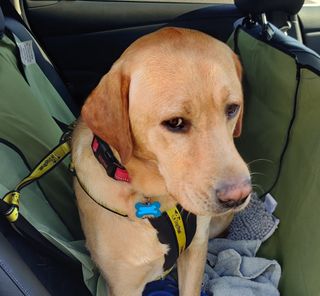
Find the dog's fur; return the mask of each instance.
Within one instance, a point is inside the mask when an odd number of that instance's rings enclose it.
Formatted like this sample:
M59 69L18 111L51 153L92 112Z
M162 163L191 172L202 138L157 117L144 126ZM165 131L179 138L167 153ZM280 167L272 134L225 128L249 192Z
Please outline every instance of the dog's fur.
M197 230L191 246L178 258L179 291L182 296L199 296L207 248L208 236L212 237L224 230L230 221L234 212L247 204L234 208L226 207L219 201L217 193L219 188L228 188L227 184L232 184L250 181L248 168L234 146L233 137L240 134L243 109L243 98L241 84L241 66L237 58L226 45L205 34L192 30L172 28L166 28L140 38L127 49L104 77L85 103L72 140L72 158L78 178L89 194L99 202L111 208L127 213L130 218L123 218L102 208L91 200L75 178L75 188L82 224L88 247L93 259L107 280L111 296L140 296L146 283L159 277L163 271L164 256L169 247L160 243L155 230L146 219L135 218L135 203L149 197L160 202L162 212L179 203L187 210L197 215ZM116 156L125 166L131 178L131 183L116 181L106 175L105 170L94 156L91 147L93 132L111 145ZM186 118L187 126L181 133L168 130L165 123L171 118ZM226 117L226 107L231 104L236 104L241 107L234 118Z

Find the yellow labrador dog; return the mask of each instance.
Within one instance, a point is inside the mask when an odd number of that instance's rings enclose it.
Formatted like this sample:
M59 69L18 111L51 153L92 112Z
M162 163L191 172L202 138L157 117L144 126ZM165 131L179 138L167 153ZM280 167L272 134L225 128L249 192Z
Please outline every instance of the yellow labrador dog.
M233 138L240 135L243 110L243 97L241 83L241 66L235 54L223 43L205 34L193 30L177 28L165 28L140 38L131 45L115 63L86 101L72 139L72 157L77 177L74 184L83 228L90 253L108 283L110 296L136 296L141 295L145 285L163 274L172 246L163 242L150 217L137 217L137 205L158 205L163 213L177 205L181 206L180 211L196 218L196 227L188 247L179 257L177 262L180 296L199 296L206 257L208 238L218 235L228 226L234 212L244 208L249 200L251 185L249 170L234 146ZM171 231L162 231L164 237Z

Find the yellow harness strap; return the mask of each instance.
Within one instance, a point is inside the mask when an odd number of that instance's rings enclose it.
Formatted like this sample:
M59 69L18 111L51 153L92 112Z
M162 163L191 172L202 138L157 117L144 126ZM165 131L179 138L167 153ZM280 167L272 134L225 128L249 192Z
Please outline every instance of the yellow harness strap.
M186 246L186 234L184 225L182 217L177 207L175 207L166 211L167 214L170 220L173 227L178 245L179 255L185 250ZM174 264L173 266L163 272L163 274L157 279L162 279L166 277L173 269L175 266Z
M9 192L4 196L2 200L10 206L11 206L5 214L4 214L9 222L14 222L18 219L19 213L19 207L20 191L26 186L32 183L37 180L50 171L55 167L70 153L71 149L69 144L66 140L57 146L47 154L33 170L30 174L23 179L15 188L14 190Z
M179 211L176 206L173 208L166 211L168 216L169 217L174 229L178 245L179 255L185 250L186 246L186 234L184 225L183 220Z

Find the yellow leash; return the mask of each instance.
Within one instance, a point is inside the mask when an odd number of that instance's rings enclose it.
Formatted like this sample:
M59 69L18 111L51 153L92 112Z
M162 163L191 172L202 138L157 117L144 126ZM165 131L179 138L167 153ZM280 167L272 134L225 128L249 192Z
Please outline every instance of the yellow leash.
M13 191L8 192L1 200L1 212L6 218L9 222L13 223L18 219L19 215L19 209L20 191L25 187L41 178L44 175L56 167L71 151L69 143L68 144L70 132L69 131L63 135L62 140L59 145L54 148L46 155L34 169L31 173L18 183Z

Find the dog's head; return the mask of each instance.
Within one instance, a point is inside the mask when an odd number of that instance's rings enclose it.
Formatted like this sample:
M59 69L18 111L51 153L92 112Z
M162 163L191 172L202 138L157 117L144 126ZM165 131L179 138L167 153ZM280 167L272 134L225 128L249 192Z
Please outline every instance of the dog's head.
M131 45L103 78L86 102L82 110L82 117L91 130L117 150L124 165L134 156L155 163L164 181L168 193L187 210L197 214L210 214L221 213L231 209L239 209L251 191L250 175L246 165L235 148L233 137L239 136L241 131L243 108L243 97L241 85L241 66L236 55L224 44L205 34L192 30L172 28L166 28L141 38Z

